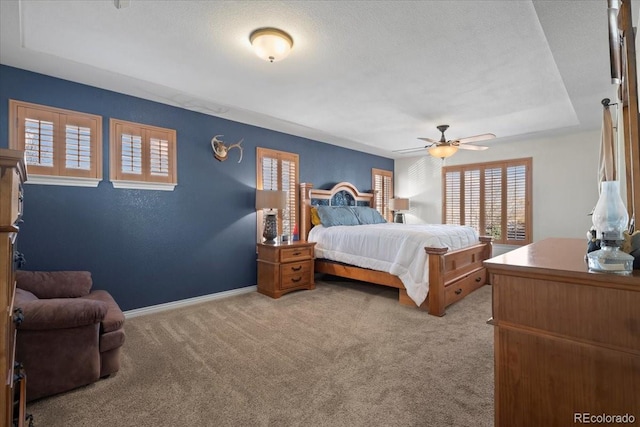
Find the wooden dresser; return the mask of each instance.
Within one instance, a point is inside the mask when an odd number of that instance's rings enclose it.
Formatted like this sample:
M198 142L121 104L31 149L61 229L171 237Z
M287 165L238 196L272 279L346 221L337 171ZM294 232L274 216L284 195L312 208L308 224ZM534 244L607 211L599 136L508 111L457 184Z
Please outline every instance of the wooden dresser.
M315 289L314 274L314 250L315 242L305 242L298 241L290 243L274 244L259 243L257 247L258 259L257 287L259 292L274 298L278 298L288 292L301 289Z
M485 261L493 289L494 354L495 362L495 426L566 426L582 424L618 425L614 416L633 416L636 422L627 425L640 425L640 271L635 270L631 276L589 272L585 261L586 239L554 239L540 241Z
M26 178L26 173L23 151L0 149L0 236L2 240L0 244L0 305L3 311L0 321L0 344L2 348L0 355L0 372L2 376L2 384L0 388L0 415L2 419L1 426L23 426L26 418L25 410L26 396L26 377L20 366L15 360L15 323L21 321L22 314L19 309L13 307L15 289L14 266L14 248L19 229L18 224L22 215L22 185Z

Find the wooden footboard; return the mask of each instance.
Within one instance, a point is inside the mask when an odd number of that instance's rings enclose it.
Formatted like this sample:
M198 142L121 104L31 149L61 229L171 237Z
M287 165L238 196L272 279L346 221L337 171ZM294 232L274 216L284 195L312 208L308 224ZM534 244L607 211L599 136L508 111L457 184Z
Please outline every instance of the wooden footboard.
M491 242L491 237L480 237L480 243L469 247L449 252L447 248L424 248L428 255L429 278L428 311L431 315L443 316L447 306L463 298L470 293L486 284L487 274L482 262L490 258L492 253Z
M429 291L427 300L419 307L428 311L430 315L444 316L446 307L463 298L470 293L486 284L487 277L486 270L483 266L483 261L491 257L491 237L480 237L480 243L461 249L449 252L447 248L424 248L428 255L429 279ZM315 272L323 273L391 287L399 288L399 300L401 304L416 307L415 303L408 295L401 281L398 277L385 272L371 270L324 260L316 258L315 265Z

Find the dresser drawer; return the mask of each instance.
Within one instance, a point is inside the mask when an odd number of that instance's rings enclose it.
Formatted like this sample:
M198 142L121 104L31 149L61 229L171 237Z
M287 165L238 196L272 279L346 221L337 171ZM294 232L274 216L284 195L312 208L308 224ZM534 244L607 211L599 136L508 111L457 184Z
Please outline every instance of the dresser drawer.
M284 263L293 261L309 259L313 257L313 246L305 246L307 247L302 247L282 248L280 251L280 262Z

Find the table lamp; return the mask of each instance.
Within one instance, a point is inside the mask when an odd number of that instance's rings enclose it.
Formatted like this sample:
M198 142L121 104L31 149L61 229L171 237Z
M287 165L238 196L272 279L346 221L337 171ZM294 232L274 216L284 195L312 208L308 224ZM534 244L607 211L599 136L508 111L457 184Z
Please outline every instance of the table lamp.
M276 213L275 209L282 209L286 208L287 196L285 191L275 190L256 190L256 210L268 210L265 214L265 218L263 228L263 235L266 244L275 244L275 239L278 235Z
M405 211L409 209L409 198L393 198L389 200L389 204L390 210L394 212L394 223L405 223L405 219L404 214L400 211Z

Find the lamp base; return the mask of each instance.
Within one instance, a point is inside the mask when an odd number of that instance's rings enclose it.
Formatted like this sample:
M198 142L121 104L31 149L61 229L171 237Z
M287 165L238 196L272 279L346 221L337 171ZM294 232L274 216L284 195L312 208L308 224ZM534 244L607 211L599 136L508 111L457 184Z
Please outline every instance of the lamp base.
M277 236L277 226L276 215L273 213L267 213L265 216L265 220L264 224L263 235L266 244L276 244L275 240Z
M397 223L405 223L405 218L404 213L398 212L394 214L394 222Z

